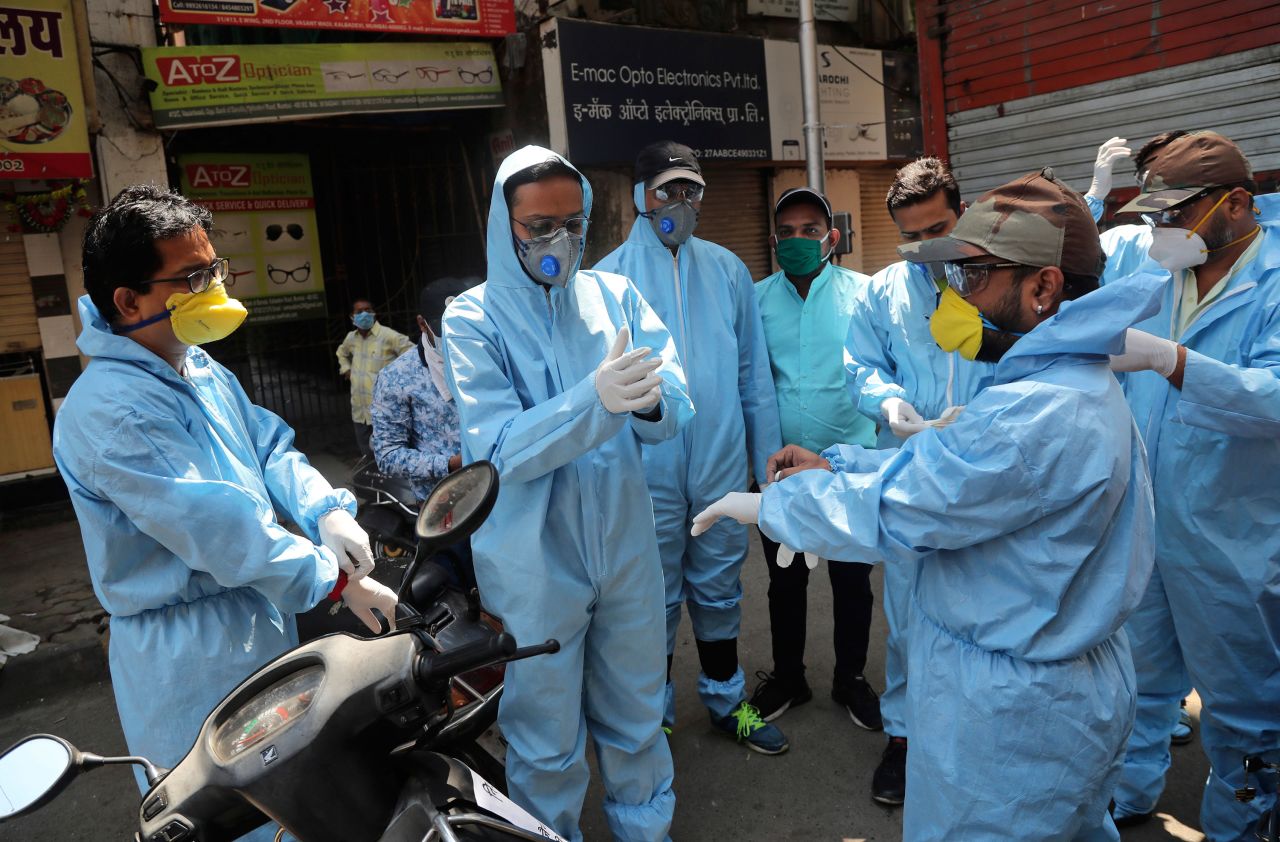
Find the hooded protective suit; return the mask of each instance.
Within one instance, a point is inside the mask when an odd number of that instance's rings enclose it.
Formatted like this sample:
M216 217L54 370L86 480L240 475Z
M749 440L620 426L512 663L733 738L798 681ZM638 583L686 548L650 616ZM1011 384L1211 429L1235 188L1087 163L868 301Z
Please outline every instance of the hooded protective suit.
M1270 806L1274 797L1264 793L1247 805L1234 800L1233 789L1244 785L1243 755L1256 754L1280 762L1280 653L1265 628L1280 621L1263 613L1280 607L1259 598L1280 562L1280 346L1280 195L1255 196L1262 226L1260 250L1181 336L1174 335L1180 281L1166 282L1159 313L1134 327L1178 342L1188 349L1182 390L1150 370L1125 375L1125 391L1147 448L1155 491L1156 571L1142 606L1129 623L1140 690L1139 715L1116 800L1120 813L1147 812L1155 806L1169 762L1168 735L1178 716L1178 702L1193 685L1202 699L1201 740L1212 767L1202 803L1201 828L1212 842L1252 839L1249 823Z
M877 448L897 448L903 444L884 420L880 408L884 400L895 396L910 403L925 419L936 419L950 406L968 404L994 370L994 364L967 360L955 352L944 352L930 334L929 319L936 308L941 291L922 265L901 261L882 269L856 295L845 348L846 382L858 411L878 424ZM879 702L885 731L892 736L909 736L906 718L907 645L905 637L914 573L909 565L887 565L884 571L884 608L887 624L885 689Z
M673 653L682 604L687 603L695 637L702 642L737 639L740 625L741 569L748 547L747 527L725 520L694 540L688 535L693 515L731 491L746 490L748 463L757 479L764 482L768 457L781 448L781 433L768 353L750 273L740 259L719 245L693 237L680 246L675 256L659 239L647 218L638 216L625 243L599 262L596 269L626 275L673 333L699 416L674 439L644 452L645 473L650 489L666 587L666 654ZM729 681L715 681L700 673L697 687L702 700L717 717L724 717L744 696L745 679L740 667ZM633 187L637 210L644 212L644 185Z
M443 336L449 383L460 415L464 462L488 458L500 471L502 487L492 515L472 539L476 575L483 600L523 645L558 638L561 651L508 665L499 719L509 744L506 768L511 798L570 840L582 840L578 819L589 776L584 746L591 731L605 788L605 813L616 839L663 840L674 811L672 760L661 724L664 682L662 577L640 447L669 439L693 416L675 346L665 327L625 277L577 270L563 287L546 287L532 281L517 258L503 184L514 174L558 155L531 145L508 156L497 173L488 221L488 279L459 297L445 310ZM624 325L630 328L634 347L649 346L662 358L661 418L653 422L606 411L594 386L594 372ZM584 213L591 210L591 186L582 178Z
M759 525L772 539L831 558L868 558L917 570L910 618L908 702L910 729L904 831L906 840L995 839L1118 839L1107 809L1134 714L1134 675L1122 622L1138 603L1151 573L1153 550L1152 494L1141 441L1105 355L1121 348L1124 328L1153 311L1161 279L1140 274L1071 302L1016 343L997 366L992 385L982 390L949 428L919 432L894 452L842 446L827 452L837 472L801 471L764 491Z
M317 519L338 507L355 514L356 504L349 490L333 488L292 445L294 432L276 415L251 403L235 377L198 347L188 349L183 375L136 341L114 334L86 295L78 302L83 329L77 347L92 360L71 389L56 419L52 449L79 519L95 594L111 616L110 667L121 722L130 751L170 768L188 752L207 714L251 671L298 644L293 615L318 605L337 583L338 563L330 551L318 545ZM307 537L288 532L278 521L277 511L299 526Z

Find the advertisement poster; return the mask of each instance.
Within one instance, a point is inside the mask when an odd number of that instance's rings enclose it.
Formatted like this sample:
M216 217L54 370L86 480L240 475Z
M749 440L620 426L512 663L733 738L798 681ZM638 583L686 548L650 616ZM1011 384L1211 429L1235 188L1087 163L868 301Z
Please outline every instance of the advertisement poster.
M756 38L589 23L559 19L543 27L544 65L552 146L580 165L632 162L638 150L653 141L674 138L691 147L700 158L715 160L768 160L770 156L769 96L766 85L764 42Z
M70 0L8 0L0 9L0 179L42 179L87 178L92 176L91 157Z
M857 0L815 0L814 14L816 21L856 22L858 6ZM781 17L797 20L799 16L799 0L747 0L747 15L757 15Z
M501 37L516 30L516 20L513 0L159 0L160 19L164 22L241 26L296 27L311 29L355 30L421 34L440 34L474 37Z
M182 193L212 211L215 223L209 237L219 257L230 258L230 273L226 283L229 295L246 303L249 324L287 321L325 316L324 284L308 156L296 154L192 154L179 156Z
M392 43L218 46L145 48L142 52L146 77L156 84L150 98L157 129L277 121L338 114L412 111L502 106L500 77L491 45L477 42L433 42L429 43Z
M915 57L901 53L845 47L817 46L817 59L821 120L824 126L824 157L831 161L889 160L913 158L923 154ZM798 45L794 42L766 40L765 51L769 80L769 107L773 157L778 160L800 160L804 159L803 106Z

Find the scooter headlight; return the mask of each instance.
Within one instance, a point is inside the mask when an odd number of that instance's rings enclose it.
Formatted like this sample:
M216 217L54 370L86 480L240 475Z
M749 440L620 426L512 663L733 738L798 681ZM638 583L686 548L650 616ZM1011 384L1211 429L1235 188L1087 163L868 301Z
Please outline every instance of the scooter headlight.
M317 664L291 674L260 692L230 715L227 720L213 733L212 747L216 756L224 763L270 737L274 737L288 727L308 710L323 679L325 669Z

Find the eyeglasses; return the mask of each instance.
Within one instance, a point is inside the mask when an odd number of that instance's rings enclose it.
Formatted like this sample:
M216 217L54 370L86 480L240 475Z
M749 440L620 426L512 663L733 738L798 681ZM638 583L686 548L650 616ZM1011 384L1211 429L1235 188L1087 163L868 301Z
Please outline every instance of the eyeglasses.
M300 283L305 283L309 280L310 268L309 261L302 265L290 270L281 269L267 263L268 276L270 280L277 285L282 285L291 280Z
M269 225L266 229L265 233L268 240L273 242L277 240L281 237L282 233L287 232L295 240L300 240L303 236L303 229L301 225L295 223L291 223L286 226L282 226L278 224Z
M583 216L568 218L561 220L544 218L527 221L517 219L513 217L511 219L524 227L530 233L530 239L538 239L552 235L563 229L572 236L581 236L585 234L590 218Z
M325 71L324 75L328 78L336 81L349 80L361 78L366 74L362 73L355 74L342 70L334 70L332 71Z
M459 67L457 69L460 78L464 83L471 84L475 83L484 84L491 83L493 76L492 68L486 68L478 72L470 71Z
M451 69L443 68L437 68L429 66L418 66L416 70L420 78L424 78L431 82L436 82L442 76L451 72Z
M406 70L399 73L394 73L387 69L383 68L375 69L371 74L372 78L380 82L387 83L394 83L411 71Z
M230 258L218 258L209 267L198 269L183 277L172 277L148 280L140 282L138 286L143 286L158 283L185 281L191 293L196 294L204 292L212 283L225 281L229 274Z
M654 189L655 198L664 203L678 201L698 201L702 199L705 190L704 186L693 183L685 182L681 183L677 182L665 184Z
M1187 212L1200 200L1211 194L1215 190L1221 188L1206 188L1175 206L1164 210L1141 214L1141 218L1149 227L1172 226L1180 226ZM1210 211L1216 210L1217 204Z
M992 263L958 263L948 262L943 264L948 283L961 297L966 298L981 291L989 282L992 271L998 269L1020 267L1024 264L1006 262Z
M238 272L230 272L228 277L225 282L226 287L230 289L234 287L239 277L246 275L253 275L255 270L250 269Z
M215 229L210 230L209 235L212 239L235 239L249 236L248 232L243 230L231 231L224 229Z

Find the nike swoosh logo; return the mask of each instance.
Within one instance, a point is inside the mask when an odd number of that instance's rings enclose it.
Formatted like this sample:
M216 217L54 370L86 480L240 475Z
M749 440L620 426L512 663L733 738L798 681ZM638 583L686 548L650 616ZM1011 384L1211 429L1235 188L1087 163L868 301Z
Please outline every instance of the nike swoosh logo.
M677 162L682 161L682 158L676 157L672 158L668 158L669 162Z

